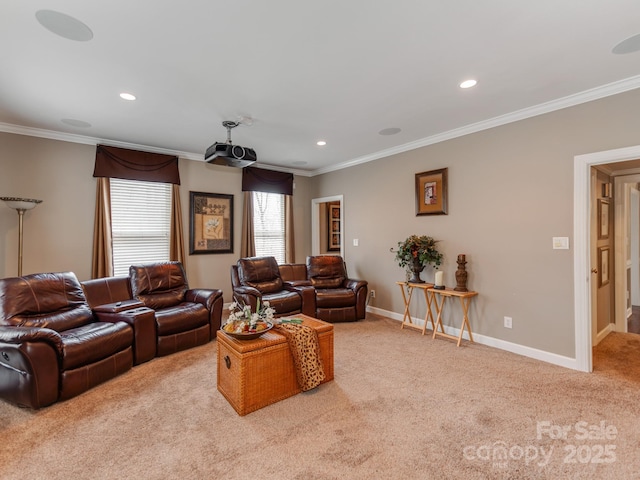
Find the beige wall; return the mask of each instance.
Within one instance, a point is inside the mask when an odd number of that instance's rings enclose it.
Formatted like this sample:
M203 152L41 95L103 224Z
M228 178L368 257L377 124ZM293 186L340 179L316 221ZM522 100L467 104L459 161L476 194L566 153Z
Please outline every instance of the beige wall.
M425 234L441 240L440 247L445 256L443 267L446 286L455 286L456 256L461 252L467 254L468 286L481 294L473 301L470 317L474 333L569 357L575 356L573 269L573 250L552 250L552 236L565 236L573 243L573 161L575 155L640 144L640 89L615 96L444 142L314 178L314 197L344 194L345 254L351 275L367 279L377 296L369 305L393 312L403 312L403 303L396 281L405 279L389 249L411 234ZM414 173L448 167L449 181L449 215L415 217ZM411 315L423 319L425 312L424 300L419 296L414 301ZM503 328L503 316L513 317L513 329ZM461 315L459 305L450 304L449 314ZM446 323L459 327L459 319L447 318ZM422 276L433 280L433 271L428 268ZM353 238L359 238L359 247L353 247Z
M0 133L0 196L11 196L40 199L44 201L34 209L25 213L24 222L24 241L23 274L51 271L73 271L82 279L89 278L91 270L92 236L95 199L95 181L92 176L95 147L18 135ZM15 276L17 272L18 230L18 217L16 212L2 204L0 208L0 276Z
M95 180L92 176L95 156L95 146L78 144L19 135L0 133L0 196L15 196L42 199L43 203L25 214L23 274L50 271L74 271L81 281L90 278L95 200ZM180 159L181 193L185 243L188 255L189 229L189 191L234 194L234 254L189 255L185 263L191 287L221 288L225 293L225 301L231 301L230 267L239 257L242 213L241 170ZM296 260L303 262L310 251L310 211L309 178L295 176L294 209L296 237ZM16 211L0 204L0 276L15 276L17 272L18 234L18 219Z

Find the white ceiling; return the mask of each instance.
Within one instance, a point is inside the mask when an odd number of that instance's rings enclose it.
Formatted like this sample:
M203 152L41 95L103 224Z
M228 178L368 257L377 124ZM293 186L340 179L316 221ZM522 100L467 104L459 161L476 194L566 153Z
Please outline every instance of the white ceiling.
M636 0L338 0L311 2L296 0L112 0L99 2L82 0L1 0L0 9L0 130L88 143L95 142L177 153L186 158L201 159L209 144L227 139L221 121L251 117L254 124L233 129L233 143L256 149L259 163L308 175L330 171L532 115L640 87L640 52L614 56L614 45L640 32L640 2ZM86 24L94 34L90 41L73 41L51 33L36 20L36 11L44 9L62 12ZM478 86L464 91L457 85L468 78L478 79ZM118 98L121 91L137 95L135 103ZM74 127L61 120L88 122L91 127ZM397 135L379 135L386 128L401 128ZM328 142L323 148L315 144L320 138Z

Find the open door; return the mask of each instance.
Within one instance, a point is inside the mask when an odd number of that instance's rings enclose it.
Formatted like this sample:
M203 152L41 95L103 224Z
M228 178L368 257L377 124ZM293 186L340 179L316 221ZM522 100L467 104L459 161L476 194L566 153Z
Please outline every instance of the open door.
M592 167L591 224L591 254L592 296L592 346L596 345L611 332L615 330L615 274L614 263L615 256L613 222L613 205L611 177L607 174Z

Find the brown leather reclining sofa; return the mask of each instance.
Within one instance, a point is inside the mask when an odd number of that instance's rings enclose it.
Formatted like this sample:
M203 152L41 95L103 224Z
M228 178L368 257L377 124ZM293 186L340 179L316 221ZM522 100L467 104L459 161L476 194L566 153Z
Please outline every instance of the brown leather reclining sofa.
M231 282L235 298L254 308L258 300L268 300L276 311L276 316L294 315L301 313L329 322L355 321L365 318L368 285L366 281L347 278L346 269L342 257L334 255L308 256L306 264L286 264L278 265L274 257L253 257L241 258L231 268Z
M222 307L222 290L188 289L182 265L176 262L132 267L131 277L113 277L80 283L73 272L35 274L19 277L0 279L0 397L18 405L37 409L73 397L154 357L205 343L214 338L220 326Z

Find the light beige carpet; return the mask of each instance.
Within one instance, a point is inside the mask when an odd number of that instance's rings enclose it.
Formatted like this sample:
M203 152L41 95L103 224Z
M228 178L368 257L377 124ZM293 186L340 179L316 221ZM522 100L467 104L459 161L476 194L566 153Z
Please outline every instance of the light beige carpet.
M500 479L572 478L623 479L640 478L640 336L612 334L596 349L594 374L580 373L480 345L465 343L458 349L452 341L421 336L417 331L400 330L398 322L371 315L365 321L335 325L335 381L240 418L216 389L216 343L152 361L71 400L38 411L24 410L0 401L0 478L5 479L334 479Z

